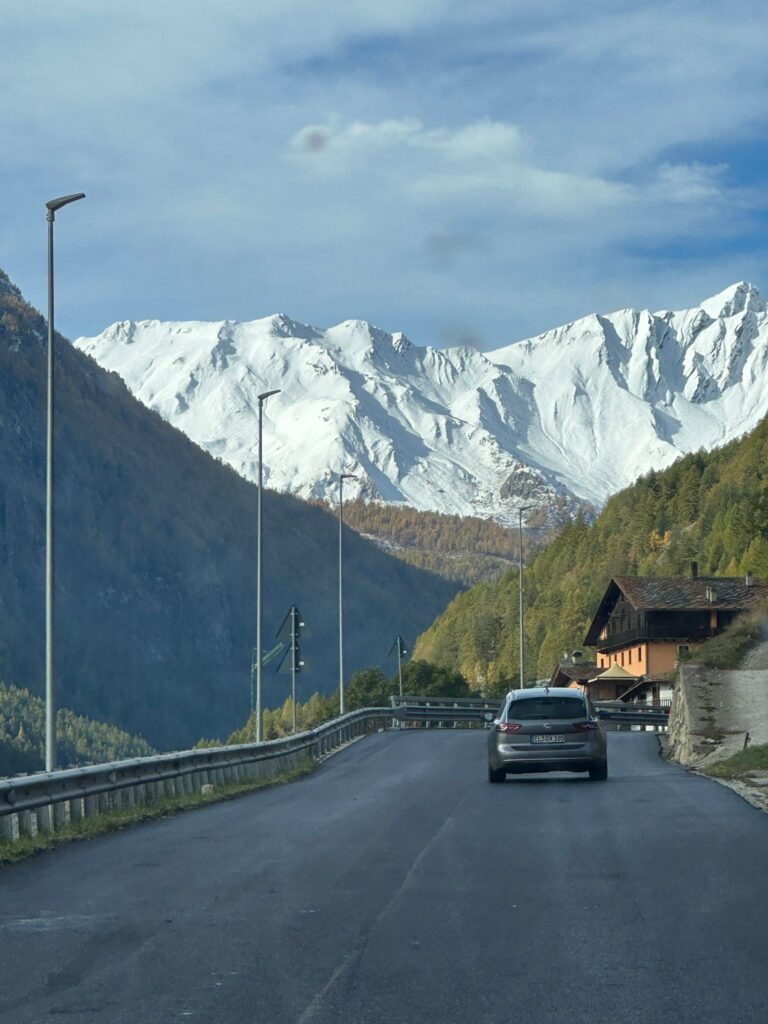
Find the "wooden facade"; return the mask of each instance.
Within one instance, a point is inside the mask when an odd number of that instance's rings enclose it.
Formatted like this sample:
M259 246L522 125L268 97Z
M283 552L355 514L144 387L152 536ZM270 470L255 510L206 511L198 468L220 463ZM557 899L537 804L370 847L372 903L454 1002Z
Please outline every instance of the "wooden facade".
M673 670L679 657L707 639L721 632L739 613L768 600L768 587L748 577L700 578L696 572L690 578L616 577L610 582L583 643L596 648L597 670L618 666L637 678L662 677Z

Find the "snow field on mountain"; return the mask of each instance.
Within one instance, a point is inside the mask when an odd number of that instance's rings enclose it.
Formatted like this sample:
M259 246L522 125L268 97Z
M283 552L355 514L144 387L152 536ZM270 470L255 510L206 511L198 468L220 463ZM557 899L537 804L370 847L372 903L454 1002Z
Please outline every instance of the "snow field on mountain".
M339 470L357 473L359 481L349 481L349 493L449 513L486 516L512 522L519 504L548 505L557 496L599 504L651 468L664 468L684 453L723 444L751 429L768 410L768 311L757 289L743 282L687 311L654 313L623 310L606 316L592 315L544 334L485 353L469 348L440 350L415 346L402 334L391 335L362 321L349 321L323 331L279 315L249 322L120 322L96 337L78 339L76 346L119 375L138 398L210 452L253 481L257 473L257 394L276 387L282 391L264 404L265 479L268 486L307 497L335 498Z

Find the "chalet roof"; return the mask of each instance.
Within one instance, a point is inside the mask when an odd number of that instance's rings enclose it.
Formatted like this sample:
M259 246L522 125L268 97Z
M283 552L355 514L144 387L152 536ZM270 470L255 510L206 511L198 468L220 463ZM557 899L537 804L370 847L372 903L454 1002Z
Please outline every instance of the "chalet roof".
M693 611L714 609L740 611L748 609L768 600L768 585L755 581L748 586L744 577L655 577L617 576L611 580L597 610L584 641L586 645L595 646L601 631L621 595L638 611Z
M581 662L575 664L571 663L559 664L555 669L550 680L551 684L559 678L565 678L574 682L585 682L593 678L598 670L595 662Z

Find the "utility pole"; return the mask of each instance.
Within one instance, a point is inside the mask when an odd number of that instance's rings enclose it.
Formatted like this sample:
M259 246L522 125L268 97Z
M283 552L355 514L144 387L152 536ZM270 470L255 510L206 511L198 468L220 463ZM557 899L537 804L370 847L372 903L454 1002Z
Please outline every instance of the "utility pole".
M302 620L301 614L297 606L293 604L286 615L277 634L278 640L284 631L287 624L290 630L290 642L277 667L279 672L286 658L290 654L290 668L292 680L291 690L293 707L292 712L292 730L295 735L297 728L297 713L296 676L305 664L300 658L300 632L305 624ZM282 644L274 650L278 651Z
M399 694L402 699L403 694L402 673L402 659L408 653L404 645L402 637L398 634L387 655L389 658L396 649L398 665Z

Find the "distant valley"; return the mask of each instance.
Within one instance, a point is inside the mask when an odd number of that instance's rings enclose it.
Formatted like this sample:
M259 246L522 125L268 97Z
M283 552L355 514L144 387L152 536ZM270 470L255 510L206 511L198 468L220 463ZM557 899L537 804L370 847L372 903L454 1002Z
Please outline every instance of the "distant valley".
M134 399L122 381L59 337L57 341L56 598L57 622L57 702L62 706L141 735L156 748L188 747L201 737L223 737L242 725L250 708L250 670L255 637L256 488ZM45 322L0 270L0 520L0 679L41 695L44 675ZM271 643L290 604L297 603L309 627L302 653L308 665L299 678L300 696L332 691L338 682L337 523L331 513L293 497L269 492L265 497L265 641ZM346 542L346 672L386 661L386 653L398 632L411 642L453 598L459 586L394 558L350 530ZM265 671L265 702L272 707L285 701L291 678Z

